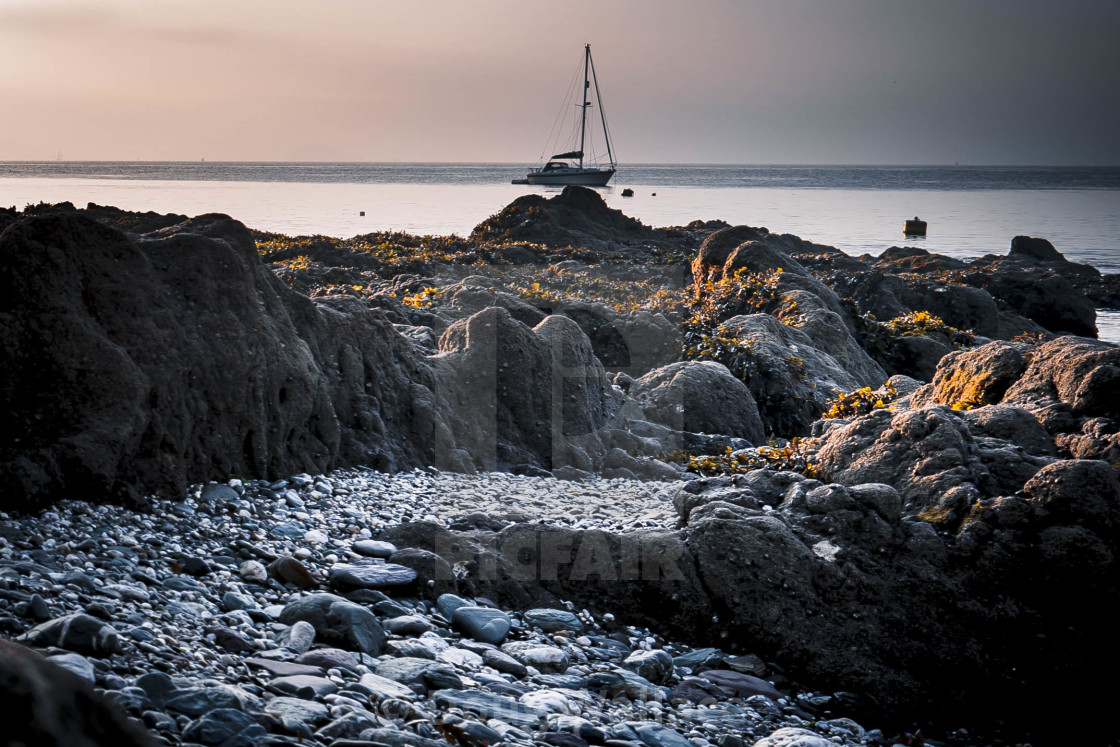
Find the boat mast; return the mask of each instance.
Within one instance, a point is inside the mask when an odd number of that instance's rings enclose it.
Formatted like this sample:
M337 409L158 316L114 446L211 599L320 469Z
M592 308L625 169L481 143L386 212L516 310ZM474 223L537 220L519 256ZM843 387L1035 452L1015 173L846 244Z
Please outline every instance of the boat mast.
M596 97L597 104L600 112L603 129L604 137L608 153L608 157L612 170L615 166L611 145L610 135L608 131L605 116L605 111L602 106L601 97L601 92L598 86L594 65L592 59L591 66L591 75L595 83ZM590 57L589 49L588 56Z
M587 98L588 90L590 85L588 76L590 55L590 45L588 42L585 46L585 72L584 79L583 100L581 108L581 119L579 168L583 169L583 160L585 137L585 130L586 114L589 103Z

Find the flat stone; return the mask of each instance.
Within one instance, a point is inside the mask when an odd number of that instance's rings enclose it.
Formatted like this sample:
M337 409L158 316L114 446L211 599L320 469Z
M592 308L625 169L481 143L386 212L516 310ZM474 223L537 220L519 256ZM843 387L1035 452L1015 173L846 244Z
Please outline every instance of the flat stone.
M584 627L578 616L570 611L545 608L539 608L526 611L523 615L525 622L529 625L540 628L543 632L552 632L567 631L582 632Z
M494 650L492 651L487 651L482 654L484 664L494 669L499 672L510 674L520 679L527 675L527 670L526 666L509 655L501 651Z
M776 700L785 696L766 680L750 675L728 670L708 670L697 676L730 690L731 690L739 697L746 698L757 695L761 695Z
M338 690L338 686L330 680L322 676L304 675L296 675L282 676L274 679L269 682L270 687L285 693L295 694L310 690L317 698L334 693Z
M396 552L398 548L393 543L377 540L368 539L356 541L351 547L351 550L356 553L368 557L386 559Z
M396 635L418 635L433 629L432 625L429 621L422 617L417 615L406 615L404 616L395 617L385 621L384 627Z
M476 640L496 645L501 643L509 632L511 627L511 621L509 615L500 610L475 606L462 606L454 609L451 618L453 625L465 635Z
M488 719L493 718L522 729L534 729L539 726L541 719L540 715L514 699L477 690L466 691L455 689L445 689L432 693L430 700L438 706L446 708L456 707Z
M338 563L331 567L328 578L329 585L334 588L343 589L366 588L370 589L389 588L403 586L414 582L417 577L416 571L405 566L371 559L369 560L359 560L352 563Z
M502 646L502 651L510 655L526 666L532 666L542 672L564 672L570 664L570 657L562 650L553 646L532 642L519 641L506 644Z
M328 670L334 668L354 672L358 672L359 660L351 653L342 649L332 648L310 650L296 658L295 663Z
M193 684L186 687L176 689L168 695L163 707L168 713L185 715L192 718L197 718L208 712L219 709L243 710L249 704L255 703L257 699L240 688L229 685L211 684ZM147 692L154 702L159 702L145 686L139 685Z
M304 725L307 729L329 721L330 713L328 707L320 703L299 698L284 696L278 696L267 703L264 708L265 712L279 719L286 730L298 733L303 731L300 727Z
M416 698L416 694L412 689L397 681L374 673L368 673L361 676L359 683L374 692L377 699L397 698L411 701Z
M236 709L220 708L206 713L185 727L182 735L184 740L209 745L221 745L237 743L252 744L254 740L265 735L267 731L250 716Z
M677 732L660 724L652 723L641 723L632 726L644 744L648 747L694 747L688 739Z
M89 655L102 656L118 652L121 647L120 639L115 629L107 623L89 615L78 613L64 616L39 624L26 633L18 637L17 641L33 647L47 647L54 646Z
M249 666L265 670L276 677L284 677L300 675L315 676L321 676L326 673L323 668L313 665L272 660L256 657L250 657L242 661Z
M520 697L520 702L535 712L543 716L550 714L578 715L579 711L578 707L573 708L571 704L566 697L559 693L548 689L543 689L526 693Z
M376 668L376 674L406 685L415 685L430 689L441 689L449 687L457 689L462 687L462 682L454 670L447 666L431 660L408 657L380 661Z
M96 677L96 673L93 664L85 657L76 653L71 652L49 656L46 659L53 664L60 666L68 670L90 684L94 684Z

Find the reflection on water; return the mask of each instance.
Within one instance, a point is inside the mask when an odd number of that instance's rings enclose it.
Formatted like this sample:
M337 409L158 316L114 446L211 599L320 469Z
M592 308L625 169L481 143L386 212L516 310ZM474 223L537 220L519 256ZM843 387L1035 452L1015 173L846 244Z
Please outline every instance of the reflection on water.
M761 226L839 248L852 255L878 254L888 247L905 244L959 257L1007 253L1012 236L1024 234L1047 238L1071 260L1090 263L1105 272L1120 272L1120 189L1002 189L958 190L652 186L635 188L634 198L621 197L621 185L601 191L608 204L653 226L681 225L696 219L723 219L730 223ZM184 213L225 212L254 228L291 234L322 234L343 237L383 230L396 230L419 234L468 234L474 226L526 192L552 196L558 189L497 183L350 183L210 181L60 177L0 178L0 206L68 200L80 206L93 202L134 210ZM906 239L902 234L903 221L916 215L929 222L929 234L923 239Z
M1098 331L1098 339L1105 341L1120 344L1120 311L1114 311L1098 309L1096 323Z

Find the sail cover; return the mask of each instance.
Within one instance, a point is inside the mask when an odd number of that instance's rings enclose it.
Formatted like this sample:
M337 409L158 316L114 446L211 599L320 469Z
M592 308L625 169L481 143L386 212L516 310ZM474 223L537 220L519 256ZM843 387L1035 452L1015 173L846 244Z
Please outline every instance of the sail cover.
M570 151L568 152L562 153L551 156L552 159L559 159L582 158L583 156L583 151Z

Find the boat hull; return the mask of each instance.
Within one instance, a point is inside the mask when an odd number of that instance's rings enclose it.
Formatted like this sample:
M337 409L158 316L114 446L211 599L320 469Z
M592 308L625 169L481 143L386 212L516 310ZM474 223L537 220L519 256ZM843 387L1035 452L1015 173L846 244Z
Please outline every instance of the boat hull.
M574 169L566 172L552 173L529 172L525 182L532 185L571 185L594 186L605 186L616 172L612 169L580 170Z

